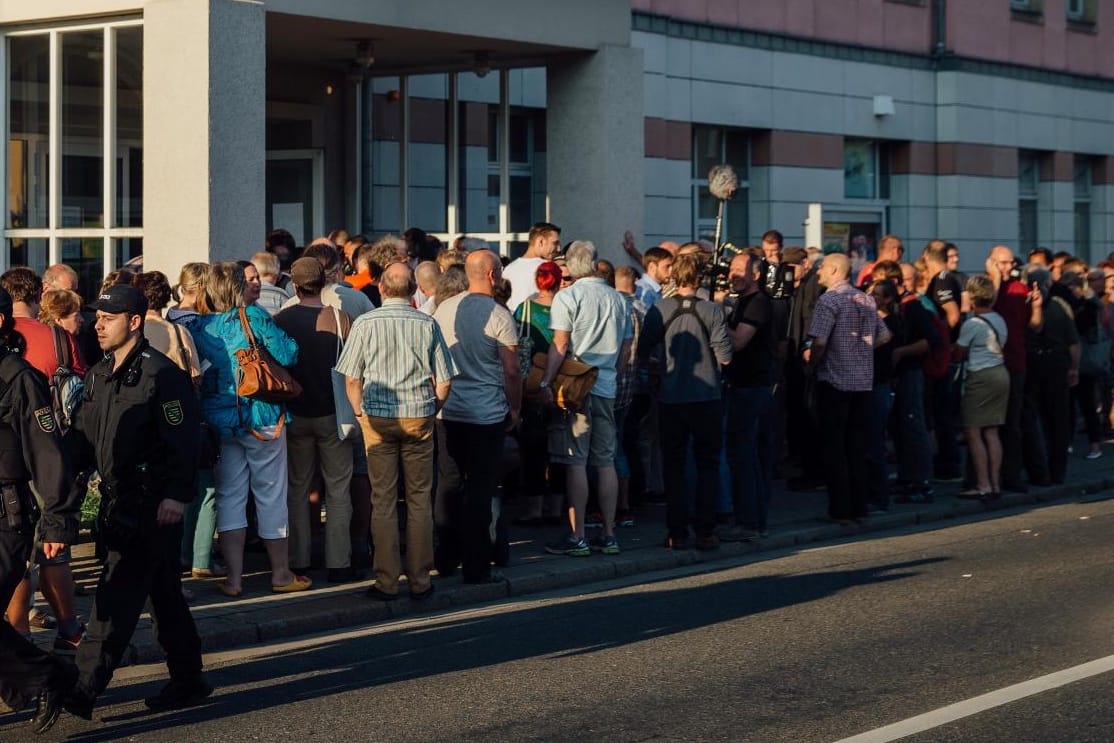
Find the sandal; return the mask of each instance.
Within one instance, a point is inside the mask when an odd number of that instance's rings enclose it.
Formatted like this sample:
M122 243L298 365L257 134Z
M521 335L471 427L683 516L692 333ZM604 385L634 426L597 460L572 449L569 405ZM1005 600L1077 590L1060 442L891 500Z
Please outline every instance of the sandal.
M977 488L969 488L958 493L957 497L961 499L974 500L982 500L990 493L988 491L981 490Z
M294 575L293 579L287 584L279 586L272 585L272 592L277 593L290 593L308 590L312 585L312 580L307 576Z
M216 585L220 593L227 597L237 598L243 595L243 588L235 589L231 588L226 581L222 581Z

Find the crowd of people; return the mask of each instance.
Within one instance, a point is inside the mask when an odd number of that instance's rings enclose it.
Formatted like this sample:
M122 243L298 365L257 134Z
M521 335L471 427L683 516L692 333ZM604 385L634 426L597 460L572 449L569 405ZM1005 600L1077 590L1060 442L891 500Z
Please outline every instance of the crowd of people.
M309 590L315 568L334 584L374 577L367 596L394 601L403 586L414 601L433 593L432 572L479 584L501 580L492 567L507 564L506 524L555 529L546 551L572 557L620 554L620 535L646 503L665 501L667 548L713 550L723 541L757 540L768 534L772 482L785 478L790 489L827 489L828 519L846 524L900 504L930 502L938 482L964 481L960 496L994 502L1003 491L1064 482L1078 419L1087 432L1086 458L1099 458L1110 428L1114 261L1091 266L1078 257L1035 249L1023 263L1004 245L990 249L982 272L963 276L956 245L933 239L912 262L896 235L880 239L875 261L854 267L845 252L785 247L778 231L767 231L759 246L717 252L707 242L663 243L639 252L628 238L620 266L601 259L591 241L563 243L557 225L534 224L523 256L507 262L480 241L462 237L448 247L417 229L372 240L338 230L299 251L283 229L268 235L265 249L238 262L185 264L174 282L160 272L113 271L99 291L131 285L146 299L142 336L190 377L204 425L196 494L186 510L179 558L184 573L214 579L228 598L243 595L244 550L257 543L268 557L272 592ZM29 363L56 387L82 376L103 354L72 269L60 263L41 274L20 266L1 275ZM57 623L56 652L73 655L82 641L67 550L37 557L39 584ZM302 395L282 404L246 396L238 389L242 353L260 346L300 384ZM25 579L6 609L10 626L29 635L31 583ZM570 392L585 369L593 376L579 400Z

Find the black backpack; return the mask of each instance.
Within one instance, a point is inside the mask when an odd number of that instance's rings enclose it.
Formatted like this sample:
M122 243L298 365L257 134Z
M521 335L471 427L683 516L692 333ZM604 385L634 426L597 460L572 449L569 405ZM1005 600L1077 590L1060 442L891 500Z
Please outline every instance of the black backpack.
M74 363L69 343L64 330L56 326L51 326L55 352L58 362L58 366L49 380L54 414L62 433L66 433L72 427L84 397L84 379L73 370Z

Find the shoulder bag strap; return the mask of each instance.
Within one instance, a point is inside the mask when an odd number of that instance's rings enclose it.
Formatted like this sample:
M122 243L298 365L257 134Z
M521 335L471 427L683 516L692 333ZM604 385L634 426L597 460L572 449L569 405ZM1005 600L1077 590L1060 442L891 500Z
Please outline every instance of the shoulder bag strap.
M520 338L524 339L530 336L531 312L531 302L528 298L524 303L523 317L520 329Z
M187 350L184 343L181 329L178 324L172 322L170 324L173 328L177 343L179 360L183 363L183 368L188 374L190 371L190 361Z
M64 336L64 330L58 326L52 325L51 327L55 353L58 366L72 369L73 365L72 359L69 352L69 345Z
M343 349L344 343L342 336L341 320L339 310L335 307L332 308L335 324L336 346L336 360L339 361Z
M250 348L257 348L257 342L246 314L246 308L240 307L238 313L241 325Z

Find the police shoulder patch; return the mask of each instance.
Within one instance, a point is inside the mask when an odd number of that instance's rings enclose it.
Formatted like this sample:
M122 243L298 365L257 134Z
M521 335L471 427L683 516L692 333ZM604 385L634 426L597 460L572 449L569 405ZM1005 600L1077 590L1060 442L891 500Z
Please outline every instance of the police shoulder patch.
M44 407L35 410L33 414L38 425L45 433L53 433L57 428L57 424L53 410L49 407Z
M180 400L173 400L163 404L164 415L168 423L173 426L180 425L184 418L183 409Z

